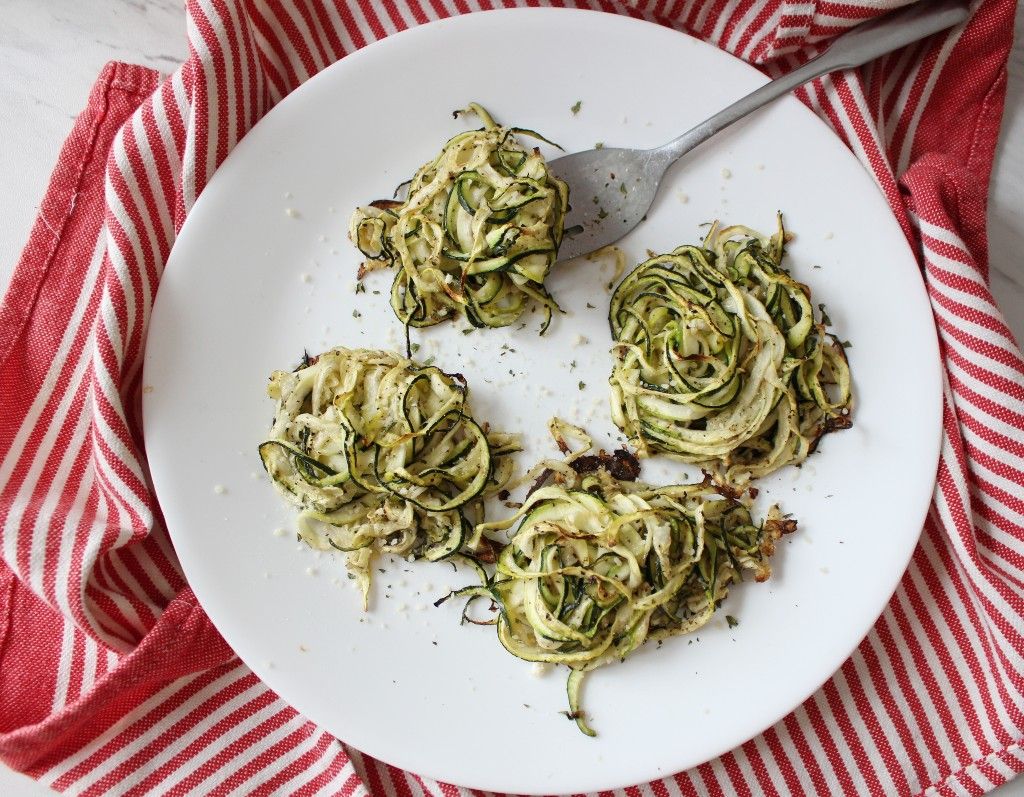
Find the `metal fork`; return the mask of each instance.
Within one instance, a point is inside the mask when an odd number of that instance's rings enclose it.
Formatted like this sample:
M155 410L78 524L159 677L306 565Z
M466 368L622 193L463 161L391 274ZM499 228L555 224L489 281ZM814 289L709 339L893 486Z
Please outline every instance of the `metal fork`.
M565 220L566 233L559 250L559 261L587 254L618 240L640 224L654 200L665 171L681 157L720 131L764 105L824 74L858 66L901 47L963 22L969 15L966 3L959 0L921 0L912 5L861 25L841 36L824 52L795 70L762 86L672 141L653 149L602 148L567 155L551 162L552 171L570 185L570 201L575 200ZM585 201L597 196L598 203ZM602 208L606 209L606 215L599 217Z

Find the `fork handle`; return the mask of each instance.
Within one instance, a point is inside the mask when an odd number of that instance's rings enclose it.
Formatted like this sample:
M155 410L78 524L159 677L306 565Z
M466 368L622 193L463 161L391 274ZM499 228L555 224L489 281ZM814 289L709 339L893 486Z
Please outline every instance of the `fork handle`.
M805 64L781 77L771 81L745 96L677 138L651 151L664 159L666 167L713 135L766 104L820 76L835 71L856 67L899 48L961 23L969 17L967 3L962 0L920 0L909 6L860 25L839 37L829 48Z

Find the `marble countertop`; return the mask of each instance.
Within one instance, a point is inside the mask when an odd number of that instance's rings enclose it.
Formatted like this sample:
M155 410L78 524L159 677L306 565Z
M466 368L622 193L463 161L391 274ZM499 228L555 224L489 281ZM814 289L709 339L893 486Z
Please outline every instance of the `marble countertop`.
M187 55L182 0L0 0L4 21L0 29L0 135L5 144L0 150L0 170L5 188L0 194L0 291L4 291L27 237L61 146L85 100L93 80L108 60L124 60L170 73ZM990 194L989 223L992 289L1017 340L1024 340L1024 150L1024 43L1019 38L1012 52L1008 98ZM50 794L48 790L0 765L0 794L13 797ZM1024 777L996 791L999 797L1024 797ZM1018 8L1017 29L1024 27L1024 8Z

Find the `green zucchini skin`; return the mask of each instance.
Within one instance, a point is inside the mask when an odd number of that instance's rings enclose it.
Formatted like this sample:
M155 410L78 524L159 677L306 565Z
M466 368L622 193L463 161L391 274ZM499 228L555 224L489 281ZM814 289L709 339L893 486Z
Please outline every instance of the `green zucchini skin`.
M278 402L269 437L259 445L259 455L270 478L285 498L300 508L299 537L316 550L343 550L350 575L358 581L366 608L373 560L381 552L436 561L458 555L475 557L473 527L484 520L484 499L502 489L513 472L512 454L521 449L517 436L484 429L473 419L468 402L468 388L464 379L385 351L336 348L304 361L295 371L277 371L271 376L267 393Z
M551 143L532 130L498 126L484 108L472 102L467 110L481 118L485 127L453 136L434 159L420 168L410 182L406 201L380 200L356 209L350 220L349 237L367 259L359 273L391 265L397 269L391 292L391 307L406 327L427 327L463 314L476 327L503 327L518 321L532 298L545 309L544 331L559 306L543 284L558 255L569 200L567 184L553 175L537 149L524 146L517 137L526 136Z
M786 235L780 214L777 232L768 238L746 227L713 227L701 246L681 246L667 254L656 255L635 267L614 290L608 320L614 340L611 397L613 419L641 453L659 452L718 471L737 484L805 460L825 433L850 426L853 401L850 370L843 344L815 316L808 287L796 281L782 265Z

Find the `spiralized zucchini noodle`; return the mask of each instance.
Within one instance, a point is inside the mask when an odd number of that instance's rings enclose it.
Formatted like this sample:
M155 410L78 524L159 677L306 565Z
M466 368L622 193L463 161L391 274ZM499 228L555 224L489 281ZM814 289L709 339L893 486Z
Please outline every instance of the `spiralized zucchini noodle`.
M486 623L496 625L499 640L510 653L526 661L563 664L571 669L568 681L569 715L586 735L595 735L580 707L580 690L585 673L610 662L624 659L646 642L691 633L706 625L727 595L730 586L747 572L758 582L770 578L769 559L781 534L796 530L796 521L782 516L774 506L763 523L754 523L749 506L733 491L708 477L701 483L654 487L634 481L640 467L628 452L588 454L593 444L584 430L554 418L550 427L563 452L569 451L567 437L583 445L563 460L541 463L542 477L516 514L505 520L483 524L477 529L488 535L518 525L497 559L495 576L452 594L469 598L463 617L475 623L470 606L475 599L490 599L498 607L497 615Z
M531 299L540 302L546 314L542 334L558 306L544 285L562 239L564 217L568 207L568 185L550 172L538 149L525 147L516 136L526 136L548 141L532 130L497 125L488 112L473 102L465 112L475 113L485 125L481 129L460 133L449 140L437 157L420 168L412 178L405 201L378 200L353 212L348 236L367 259L360 270L360 276L375 268L398 266L391 290L391 304L398 318L408 327L426 327L463 313L474 327L501 327L517 322Z
M805 460L825 433L851 426L851 375L843 345L815 316L809 288L795 280L782 265L786 236L780 214L777 232L768 238L744 226L712 227L701 246L683 246L640 263L620 284L612 296L609 317L613 339L612 418L642 454L657 451L722 471L728 480L738 483Z
M335 348L303 362L295 371L274 371L267 392L277 403L273 426L258 450L268 474L283 496L302 509L298 524L300 538L315 549L345 551L348 571L358 580L366 609L373 558L381 552L436 561L459 555L475 556L480 538L473 528L483 521L484 498L500 490L513 472L512 453L521 450L517 436L493 431L479 424L470 413L466 380L459 374L448 374L433 366L422 366L388 351Z

